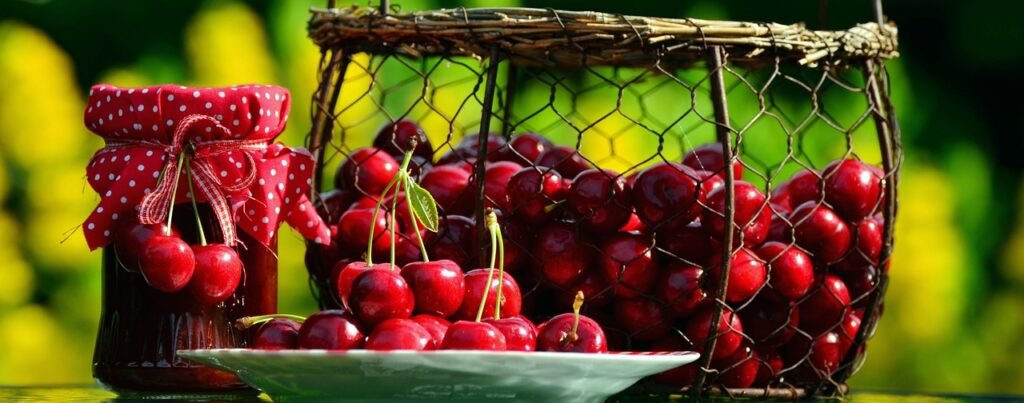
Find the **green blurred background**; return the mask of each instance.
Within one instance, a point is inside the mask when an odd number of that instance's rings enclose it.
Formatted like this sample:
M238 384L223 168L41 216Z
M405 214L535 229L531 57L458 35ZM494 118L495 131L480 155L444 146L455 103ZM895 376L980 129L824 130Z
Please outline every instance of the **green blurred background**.
M129 86L171 82L194 85L221 85L250 82L283 84L295 94L294 116L282 141L301 145L308 127L308 99L315 85L318 52L305 36L306 9L323 1L254 0L250 1L0 0L0 263L0 384L89 383L92 346L99 310L100 254L89 252L80 233L70 233L96 204L84 178L84 166L102 141L87 132L80 121L88 86L99 81ZM1024 45L1006 43L1024 37L1024 7L1013 3L904 0L886 2L886 13L899 24L902 58L889 64L907 157L900 192L900 215L896 230L897 241L885 314L876 337L871 341L867 364L852 382L856 388L942 392L1024 393L1024 218L1018 214L1022 201L1022 98L1009 97L1024 90ZM809 23L813 27L841 29L871 18L869 1L831 2L826 20L819 17L817 1L645 1L417 0L400 2L405 10L458 6L535 6L659 16ZM284 232L281 241L281 310L303 314L314 309L302 263L303 244L294 233Z

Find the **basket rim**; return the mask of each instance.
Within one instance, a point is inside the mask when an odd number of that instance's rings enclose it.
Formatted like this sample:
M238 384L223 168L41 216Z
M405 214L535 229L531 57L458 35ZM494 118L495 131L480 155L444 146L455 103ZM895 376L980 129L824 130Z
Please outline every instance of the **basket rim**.
M346 8L310 8L311 16L307 27L310 38L322 49L343 49L380 54L397 54L416 58L428 56L469 56L484 59L494 51L515 62L551 67L612 66L649 66L653 63L665 64L688 63L702 59L708 46L722 46L731 62L747 63L770 62L780 59L808 66L850 64L869 59L892 59L898 57L897 26L891 22L880 24L873 22L862 23L848 29L835 31L809 30L802 23L790 24L630 16L597 12L528 8L457 8L382 15L377 8L354 6Z

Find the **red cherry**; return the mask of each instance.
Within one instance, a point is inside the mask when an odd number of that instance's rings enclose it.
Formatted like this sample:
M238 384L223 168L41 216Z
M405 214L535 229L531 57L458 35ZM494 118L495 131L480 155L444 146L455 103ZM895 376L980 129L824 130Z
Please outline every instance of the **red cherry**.
M118 231L115 237L115 251L120 262L127 271L134 272L139 270L140 256L146 241L154 235L163 235L166 227L166 224L147 224L135 223L125 230ZM169 236L180 238L180 235L176 229L172 228Z
M397 173L401 165L394 158L386 152L377 148L370 147L355 150L340 167L335 180L335 186L339 189L355 189L366 195L380 195Z
M507 351L535 351L537 343L537 327L528 319L522 316L511 317L498 319L489 318L483 321L494 325L503 335L506 341Z
M545 138L535 133L523 133L513 137L506 146L499 149L495 156L497 160L506 161L510 161L525 165L531 165L548 149L552 148L551 142Z
M525 167L512 176L507 184L506 191L508 202L509 213L528 221L537 222L545 220L549 215L546 207L561 200L565 197L565 187L559 174L553 171L546 171L533 167Z
M765 243L756 250L757 255L768 264L770 275L769 283L776 292L791 301L796 301L806 295L813 285L814 279L814 269L812 261L808 255L796 247L774 241Z
M834 262L843 257L851 247L851 233L845 222L834 213L831 209L824 205L809 201L797 207L790 216L789 220L793 225L793 236L797 244L809 252L815 260L826 264Z
M575 333L572 332L576 316L572 313L566 313L555 316L542 324L538 327L537 351L547 351L585 353L603 353L608 351L608 343L604 331L596 321L583 315L579 315L577 328Z
M413 155L422 157L428 160L432 159L433 149L423 129L416 123L407 119L403 119L386 124L379 130L372 145L396 157L403 156L408 149L412 139L416 139L417 143Z
M739 316L734 314L732 310L728 308L723 309L716 331L712 333L711 325L714 306L709 304L697 310L689 320L684 328L684 332L689 340L695 345L698 350L703 348L708 337L718 336L712 355L715 359L727 357L738 350L743 340L743 328Z
M778 376L785 366L782 356L774 349L768 350L758 350L758 355L761 361L759 367L756 379L753 385L760 387L768 386L770 383L775 382Z
M632 200L637 214L645 224L655 230L664 225L669 225L673 227L680 227L690 222L700 214L701 206L697 203L699 195L699 189L697 183L697 173L691 168L684 165L672 163L662 163L650 167L641 172L636 178L632 188Z
M471 174L460 168L448 165L440 165L423 174L419 184L430 193L445 214L465 214L471 211L475 194L472 190L470 184Z
M703 272L701 268L680 263L672 263L659 272L655 290L655 295L660 302L666 306L671 314L676 318L684 318L690 315L705 300L706 294L701 288L700 283Z
M671 260L694 265L705 265L712 255L721 255L720 244L709 236L703 228L702 223L698 220L681 227L675 228L670 231L662 231L657 234L656 247L666 255Z
M783 183L775 187L770 193L769 202L774 213L787 215L792 212L793 206L791 196L788 190L788 183Z
M256 331L251 344L252 348L260 350L285 350L298 348L298 336L300 328L299 324L289 319L279 318L274 318L267 322L261 324Z
M792 212L790 210L785 216L781 215L783 213L771 213L771 222L768 234L766 238L766 242L779 242L787 245L793 243L793 235L792 233L793 223L787 221Z
M539 270L546 280L560 287L567 287L578 281L585 275L588 265L587 257L594 252L583 244L575 230L570 225L559 223L553 223L540 230L533 251L533 255L540 266Z
M586 297L587 304L583 307L584 311L589 310L602 308L611 302L613 291L598 273L587 273L581 280L570 286L557 289L555 295L555 307L563 309L567 309L571 307L578 292L583 292Z
M342 302L343 306L350 307L348 300L356 277L372 267L368 265L363 261L355 261L351 262L339 261L338 265L334 266L337 270L337 277L335 281L338 300ZM383 269L390 269L390 264L375 264L374 269L378 266Z
M824 179L825 199L841 217L851 221L857 221L870 215L879 205L882 190L881 179L871 167L859 161L850 159L833 161L821 171Z
M627 221L623 226L619 228L619 232L646 232L646 227L640 219L635 212L631 212L629 219Z
M503 301L501 306L500 317L512 317L520 314L522 306L522 296L518 285L515 280L509 273L505 273L503 281L499 281L499 271L495 268L487 293L487 299L484 305L483 317L494 317L499 283L502 290L502 297ZM480 268L465 273L465 295L460 309L456 314L457 319L468 320L476 317L483 295L491 269Z
M809 169L803 169L792 176L788 182L784 185L785 191L787 193L791 209L795 208L807 202L812 201L818 202L822 200L821 195L822 183L818 173Z
M810 343L805 339L795 339L785 346L786 365L790 366L799 363L798 367L793 373L793 380L799 383L808 384L818 382L830 376L839 366L844 354L843 344L836 332L827 332L817 337Z
M749 183L737 180L734 184L734 241L737 246L742 238L742 244L749 247L761 244L767 236L771 222L771 211L767 203L767 196ZM726 204L726 190L724 186L711 192L707 197L708 208L702 216L702 224L706 227L709 234L719 239L723 237L728 226L725 220L724 215Z
M160 234L156 234L149 237L143 244L139 260L141 273L148 284L157 290L170 293L179 291L187 285L192 277L196 266L195 256L187 243L177 237Z
M598 259L599 263L598 267L605 281L616 286L614 292L616 296L633 297L648 292L653 286L656 278L657 270L652 254L653 240L646 236L636 234L620 233L611 236L600 246L601 254Z
M402 268L401 273L415 296L415 312L447 317L455 313L461 305L465 292L465 284L462 269L454 262L450 260L438 260L427 262L413 262L406 265Z
M369 240L371 225L373 229L373 251L380 253L390 251L391 238L389 228L389 214L385 211L379 211L374 221L374 209L353 209L345 212L341 217L338 224L339 228L339 240L344 244L357 250L365 250Z
M691 385L695 379L699 365L695 363L684 365L652 376L652 380L662 385L678 387L686 387ZM695 348L677 333L673 332L658 340L652 342L649 350L653 352L672 352L691 351Z
M747 346L743 346L730 356L712 363L712 368L721 371L721 374L714 380L719 384L728 388L746 388L751 386L754 382L756 378L760 367L758 354Z
M498 151L506 145L506 141L500 134L494 133L490 133L488 136L486 149L487 155L489 161L495 161L498 155ZM478 157L479 145L479 133L474 133L463 137L456 148L465 150L465 154L470 157Z
M458 215L448 215L441 219L439 232L433 233L428 233L424 241L428 246L429 254L432 258L440 260L446 259L454 262L461 267L469 267L474 264L476 243L475 234L476 223L473 219Z
M484 194L486 198L486 205L490 208L499 208L503 210L508 210L508 198L506 192L506 186L513 175L520 171L523 167L517 163L505 161L490 163L486 168L484 176Z
M432 335L416 321L409 319L404 319L393 318L384 321L378 324L366 339L365 348L369 350L382 350L386 351L395 350L426 350L433 341Z
M353 201L354 192L348 190L334 189L320 194L315 202L315 206L319 215L328 223L335 223L339 220L341 215L346 211Z
M434 350L439 349L442 344L445 335L450 325L448 321L443 318L431 315L414 315L411 319L419 324L431 334L431 341L425 350Z
M350 315L341 310L326 310L315 313L307 318L300 327L298 338L298 344L301 349L308 349L345 350L363 348L365 337L360 327Z
M875 290L878 279L878 269L870 264L851 269L847 269L840 273L840 276L847 287L852 301L856 306L862 306L867 303L870 293Z
M695 148L686 154L683 158L682 163L696 170L704 170L719 174L723 172L725 164L723 151L721 143L708 143ZM732 164L734 180L742 179L743 171L743 167L738 158Z
M840 327L836 331L842 344L844 353L848 351L856 337L861 325L862 319L862 314L856 310L851 310L846 315Z
M756 294L764 285L767 279L767 270L763 262L754 254L747 249L743 248L734 252L729 267L729 275L726 294L726 301L733 303L740 303L748 300ZM708 273L712 289L716 291L721 277L721 258L713 255L710 260L711 264Z
M778 302L766 297L758 297L749 305L743 308L739 313L747 335L760 347L776 347L784 344L795 336L800 320L800 311L798 307L788 302Z
M188 286L193 296L202 304L213 305L228 299L236 290L242 277L243 271L242 262L235 250L223 244L210 244L205 246L195 245L191 247L195 261L195 270Z
M447 350L479 350L502 351L507 350L507 343L501 331L493 325L489 323L460 320L450 325L440 349Z
M881 218L869 217L863 220L854 227L854 231L855 241L852 249L843 259L836 263L836 268L842 272L854 270L858 267L866 265L878 266L883 240L883 226Z
M350 308L359 322L371 328L388 319L399 318L409 318L413 312L415 299L411 289L397 270L385 269L369 269L358 275L353 282L352 289L348 299Z
M584 171L594 167L588 162L574 149L570 147L560 146L555 146L547 150L540 155L536 161L536 165L540 167L548 167L553 169L566 178L572 178Z
M642 297L633 298L617 299L613 307L615 319L621 329L628 333L629 337L641 341L653 341L669 333L671 323L662 307L658 302Z
M590 229L602 232L609 232L617 230L628 222L632 210L629 190L626 186L625 178L610 170L589 169L575 176L567 194L567 200L569 204L579 215L581 223Z
M725 186L725 182L722 176L713 172L702 170L696 170L696 175L699 185L699 195L700 201L706 203L708 195L712 192Z
M851 301L847 287L839 277L827 273L808 297L800 303L801 313L800 328L813 336L818 335L838 325L848 312Z

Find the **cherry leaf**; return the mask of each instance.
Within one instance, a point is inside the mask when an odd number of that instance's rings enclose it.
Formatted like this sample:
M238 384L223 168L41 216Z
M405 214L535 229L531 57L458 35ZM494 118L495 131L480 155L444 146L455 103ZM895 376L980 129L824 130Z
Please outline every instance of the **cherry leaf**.
M435 199L428 191L410 179L406 182L406 199L411 205L416 219L432 232L437 232L439 227L439 218Z

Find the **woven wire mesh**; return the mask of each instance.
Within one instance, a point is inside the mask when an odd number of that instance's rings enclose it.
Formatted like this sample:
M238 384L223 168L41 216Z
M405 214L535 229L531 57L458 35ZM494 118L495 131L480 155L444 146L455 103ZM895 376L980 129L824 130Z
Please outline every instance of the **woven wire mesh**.
M336 182L340 190L329 191L337 168L356 154L372 144L382 126L406 119L420 124L431 148L428 157L414 161L418 181L441 165L463 171L467 175L441 176L437 184L466 181L461 194L435 194L441 207L441 231L424 235L432 258L454 260L466 270L486 266L490 243L482 241L484 208L500 209L506 242L506 267L524 292L524 314L536 322L569 310L576 290L587 293L583 313L597 320L608 334L611 349L640 351L693 350L707 353L700 362L650 378L636 387L640 392L675 391L696 385L725 394L763 394L783 396L841 393L844 382L864 361L864 338L871 336L879 315L890 251L895 187L901 154L887 102L887 72L873 61L805 67L784 58L762 57L756 67L734 64L718 46L704 49L700 63L666 66L656 60L648 65L623 67L586 64L573 69L518 65L499 50L479 58L453 55L413 57L385 52L358 53L351 49L324 49L319 74L321 84L314 96L310 148L319 155L317 178L322 213L332 224L352 204L372 205L378 195L356 183ZM857 236L861 222L849 222L853 245L839 258L826 261L793 238L793 228L810 219L790 213L796 207L774 200L772 194L802 171L821 184L837 171L824 169L833 160L854 159L874 166L884 190L866 219L884 242L882 250L863 250ZM666 211L661 219L636 221L634 185L638 174L656 165L690 177L696 192L715 181L748 183L762 196L753 213L729 205L739 197L723 190L726 208L694 195L693 205ZM497 178L494 192L488 186L489 167L512 164L569 182L586 169L601 168L607 181L624 187L583 211L572 208L563 196L540 191L525 202L547 206L548 212L527 214L502 191L508 176ZM753 251L771 240L814 260L814 287L798 298L781 298L772 281L774 259ZM340 307L331 279L337 261L359 260L363 251L340 242L327 247L310 246L307 258L313 290L324 307ZM682 165L688 153L715 144L727 145L737 165L730 174L724 166ZM633 213L628 228L595 229L591 215L619 212ZM545 139L547 152L536 158L509 144L527 132ZM741 298L733 298L731 276L763 273L763 281ZM415 237L407 230L397 238L399 264L419 259ZM801 325L800 314L834 302L842 306L837 314L817 315L814 326ZM757 219L739 219L750 215L771 217L767 239L746 239ZM544 272L550 265L580 266L569 280ZM713 231L707 222L733 214L732 231ZM729 354L715 354L710 343L739 345ZM832 208L821 190L814 198L814 210ZM672 285L691 288L682 296L664 290ZM717 333L706 330L715 317L722 317ZM703 333L695 323L700 315L707 316ZM401 223L409 218L400 210L393 212ZM746 271L732 270L739 261ZM733 237L729 254L722 251Z

